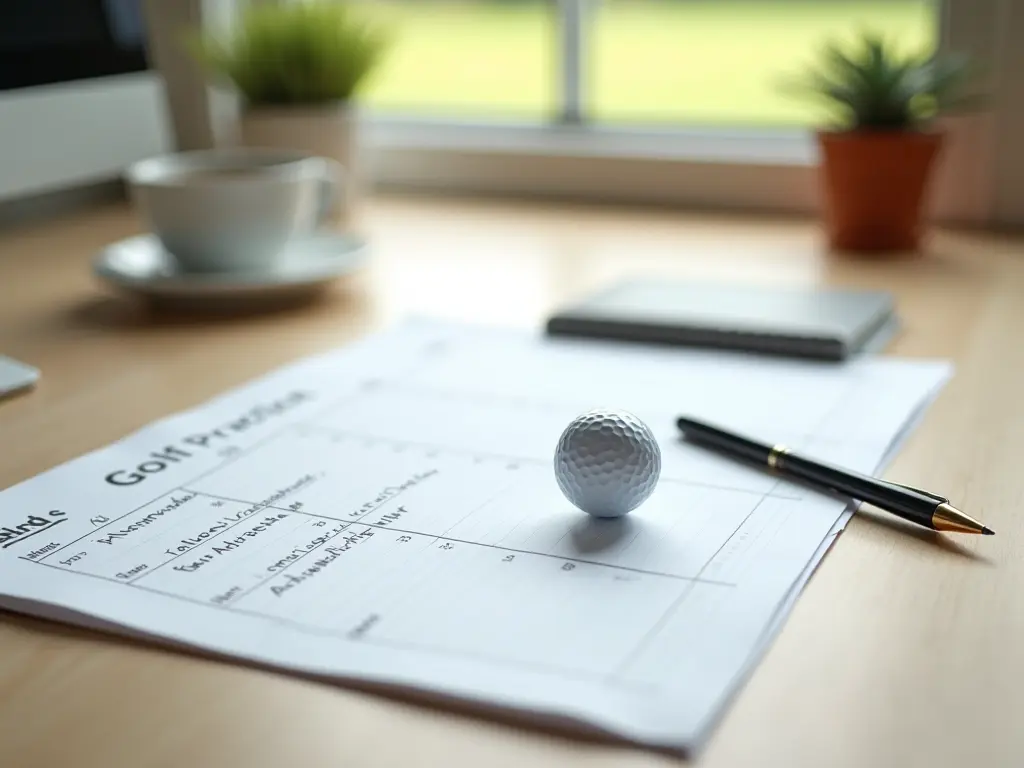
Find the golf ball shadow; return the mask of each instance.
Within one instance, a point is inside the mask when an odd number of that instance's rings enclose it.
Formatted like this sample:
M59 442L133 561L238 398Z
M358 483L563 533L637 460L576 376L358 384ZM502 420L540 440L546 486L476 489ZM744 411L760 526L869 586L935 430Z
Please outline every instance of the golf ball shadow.
M590 515L600 518L615 518L628 514L642 504L654 491L660 476L662 461L660 448L650 428L636 416L624 410L600 408L578 415L565 429L557 442L554 459L554 470L559 489L573 505Z
M621 541L627 541L635 537L639 531L639 524L636 519L626 516L611 518L600 518L588 516L576 521L570 528L570 537L573 549L579 555L594 555L612 549Z

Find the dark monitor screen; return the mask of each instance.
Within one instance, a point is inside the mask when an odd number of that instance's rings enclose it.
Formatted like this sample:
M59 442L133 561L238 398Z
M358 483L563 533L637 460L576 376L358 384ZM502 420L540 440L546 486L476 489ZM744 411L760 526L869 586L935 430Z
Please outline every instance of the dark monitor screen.
M145 47L145 27L141 0L0 0L0 91L143 71L149 68Z

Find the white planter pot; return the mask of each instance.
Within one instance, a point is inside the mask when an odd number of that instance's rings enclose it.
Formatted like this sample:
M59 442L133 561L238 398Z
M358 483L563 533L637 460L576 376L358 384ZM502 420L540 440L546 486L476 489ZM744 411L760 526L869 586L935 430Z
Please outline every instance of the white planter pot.
M335 214L337 219L346 223L350 221L360 197L361 190L356 113L349 104L330 107L260 107L243 109L239 116L237 141L242 146L297 150L330 158L339 163L345 170L345 189Z

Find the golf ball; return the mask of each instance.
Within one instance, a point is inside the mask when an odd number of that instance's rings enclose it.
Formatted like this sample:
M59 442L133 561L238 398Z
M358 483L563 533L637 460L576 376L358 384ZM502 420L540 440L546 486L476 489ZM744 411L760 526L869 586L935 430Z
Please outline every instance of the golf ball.
M554 469L558 485L569 501L584 512L596 517L619 517L627 514L644 502L654 490L661 472L661 454L659 446L649 427L631 413L614 409L595 409L579 415L565 428L557 443L554 460Z

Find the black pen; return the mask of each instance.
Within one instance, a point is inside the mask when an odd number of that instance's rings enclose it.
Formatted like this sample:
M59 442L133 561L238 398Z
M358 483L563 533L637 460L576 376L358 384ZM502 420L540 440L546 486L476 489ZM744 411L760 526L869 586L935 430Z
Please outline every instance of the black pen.
M994 531L949 504L949 499L922 490L874 478L797 455L782 445L770 445L688 417L678 417L677 426L690 441L708 448L715 449L736 459L742 459L767 468L784 478L802 481L814 487L863 501L920 525L939 531L975 534L993 535Z

